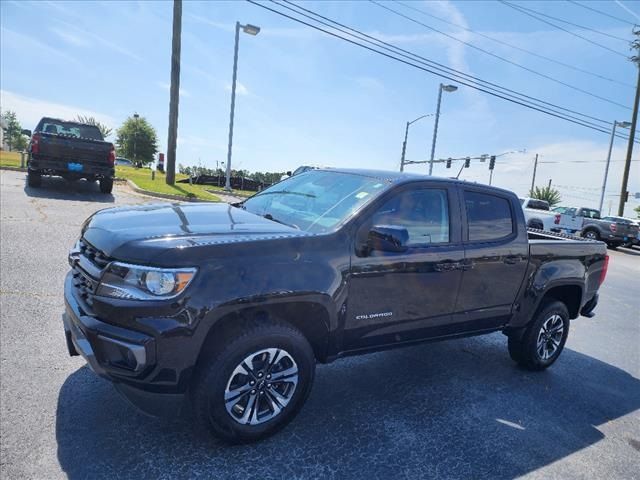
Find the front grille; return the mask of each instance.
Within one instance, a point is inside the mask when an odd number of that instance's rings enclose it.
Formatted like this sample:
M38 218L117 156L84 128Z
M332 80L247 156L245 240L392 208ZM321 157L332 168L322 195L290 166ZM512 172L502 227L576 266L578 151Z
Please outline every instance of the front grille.
M79 259L72 263L72 268L73 284L79 297L86 302L88 306L93 306L93 298L96 292L100 278L104 270L111 261L109 257L97 249L81 238L78 242L76 253L79 253Z
M105 268L111 260L110 258L106 256L103 252L95 248L88 243L80 238L79 243L80 254L83 255L93 264L99 269L101 270Z
M93 279L79 267L77 266L73 268L73 284L76 289L78 296L84 300L89 306L93 306L93 297L96 292L98 281Z

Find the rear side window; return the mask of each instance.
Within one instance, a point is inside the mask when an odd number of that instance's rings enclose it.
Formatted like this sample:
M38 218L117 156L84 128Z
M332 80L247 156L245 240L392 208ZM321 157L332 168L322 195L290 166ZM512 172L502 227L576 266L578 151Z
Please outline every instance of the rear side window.
M514 230L513 220L509 201L504 198L493 195L468 191L464 191L464 195L468 225L468 241L486 241L497 240L508 236L512 234Z

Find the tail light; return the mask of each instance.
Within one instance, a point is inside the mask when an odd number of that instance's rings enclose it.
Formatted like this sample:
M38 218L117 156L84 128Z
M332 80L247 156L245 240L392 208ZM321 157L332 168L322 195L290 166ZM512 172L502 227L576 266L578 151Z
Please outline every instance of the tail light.
M599 285L602 285L606 277L608 269L609 261L609 256L605 255L604 263L603 268L600 275L599 281Z
M115 147L112 144L111 147L109 154L108 160L110 165L113 166L115 165L116 157Z
M615 233L617 230L617 225L615 223L611 223L610 226L610 228L611 232Z
M33 154L38 154L39 152L40 143L41 137L38 133L32 135L30 146L31 152Z
M560 214L556 214L554 218L554 224L559 225L560 223L561 216Z

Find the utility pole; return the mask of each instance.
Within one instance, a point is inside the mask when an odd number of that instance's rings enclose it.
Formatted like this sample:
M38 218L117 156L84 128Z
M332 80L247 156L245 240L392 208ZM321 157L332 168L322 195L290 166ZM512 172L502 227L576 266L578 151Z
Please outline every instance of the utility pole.
M177 138L178 117L179 95L180 73L181 39L182 0L174 0L173 9L172 55L171 56L171 73L170 96L168 139L167 163L166 168L166 183L173 186L175 182L175 173Z
M405 134L403 143L402 148L401 159L400 168L400 172L404 172L404 167L406 150L407 140L410 123L408 120L406 123Z
M538 154L536 154L535 158L533 175L532 179L531 188L529 194L531 196L534 189L535 183L536 174L538 161Z
M429 165L429 175L432 175L435 151L439 121L442 93L444 91L448 92L452 92L457 91L458 87L454 85L445 85L440 82L437 104L437 108L435 116L434 131L433 135L431 151Z
M615 137L616 127L620 126L624 128L630 127L631 123L623 121L623 122L614 121L613 124L610 142L606 163L605 170L601 192L600 200L599 205L599 210L602 211L609 169L614 141Z
M627 200L627 190L630 167L634 144L638 112L638 108L640 100L640 55L635 55L630 59L636 64L638 76L632 116L625 164L623 174L619 205L618 210L618 216L624 216L624 207ZM633 43L631 47L636 49L636 51L640 50L640 38L638 38ZM640 30L639 28L634 29L634 34L640 37Z

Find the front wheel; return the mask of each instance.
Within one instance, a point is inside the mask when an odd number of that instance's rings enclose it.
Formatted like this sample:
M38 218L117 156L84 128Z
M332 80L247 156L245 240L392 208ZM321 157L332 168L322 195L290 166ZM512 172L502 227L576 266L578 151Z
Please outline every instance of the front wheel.
M101 193L105 194L109 194L112 192L113 186L113 179L109 178L101 178L99 181L99 185Z
M243 443L255 441L273 434L291 421L301 408L311 389L315 371L315 360L312 348L301 332L289 325L265 320L261 322L252 323L214 345L200 367L191 392L191 396L196 418L210 429L213 434L231 443Z
M539 309L534 318L521 337L514 335L509 336L508 346L511 358L524 368L531 370L544 370L553 364L562 352L568 336L569 328L569 313L565 304L559 301L549 301Z

